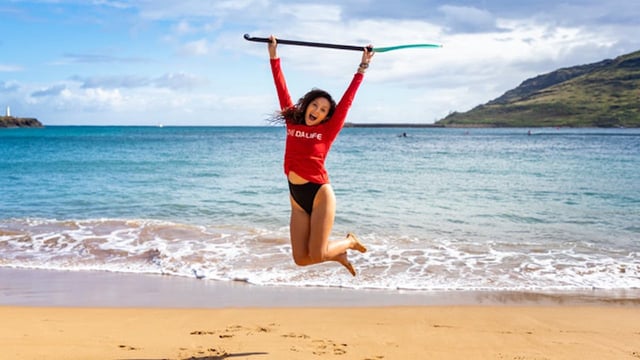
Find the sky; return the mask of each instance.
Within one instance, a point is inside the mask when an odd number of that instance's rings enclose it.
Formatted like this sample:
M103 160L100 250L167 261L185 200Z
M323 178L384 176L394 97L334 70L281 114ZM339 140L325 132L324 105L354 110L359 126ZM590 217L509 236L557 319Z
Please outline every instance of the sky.
M640 50L640 2L625 0L448 1L328 0L44 0L34 1L0 0L0 115L9 105L13 116L37 118L46 125L115 125L262 126L279 109L270 69L266 44L245 41L243 35L322 42L364 46L370 44L380 47L416 43L439 43L442 49L408 49L375 54L346 121L357 123L432 123L455 111L462 112L494 99L529 78L561 68L595 62ZM324 89L339 100L356 70L361 58L360 52L281 45L277 48L293 101L314 87Z

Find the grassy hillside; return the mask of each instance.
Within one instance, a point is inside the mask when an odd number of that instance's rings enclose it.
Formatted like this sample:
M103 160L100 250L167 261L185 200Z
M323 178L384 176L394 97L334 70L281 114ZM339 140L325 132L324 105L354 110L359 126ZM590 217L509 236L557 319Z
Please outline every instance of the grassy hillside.
M591 64L562 69L527 80L515 89L509 91L500 97L464 113L453 113L435 124L447 126L533 127L548 126L591 127L640 127L640 50L614 59Z

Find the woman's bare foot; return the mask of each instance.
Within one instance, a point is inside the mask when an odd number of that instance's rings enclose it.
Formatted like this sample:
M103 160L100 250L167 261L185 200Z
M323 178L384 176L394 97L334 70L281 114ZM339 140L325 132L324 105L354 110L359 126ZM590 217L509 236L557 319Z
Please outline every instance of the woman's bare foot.
M356 277L356 272L353 266L349 260L348 261L347 255L348 254L344 253L335 258L335 260L341 264L350 272L352 276Z
M359 238L354 234L350 232L347 234L347 238L351 240L351 245L350 249L356 250L362 253L366 253L367 249L361 242Z

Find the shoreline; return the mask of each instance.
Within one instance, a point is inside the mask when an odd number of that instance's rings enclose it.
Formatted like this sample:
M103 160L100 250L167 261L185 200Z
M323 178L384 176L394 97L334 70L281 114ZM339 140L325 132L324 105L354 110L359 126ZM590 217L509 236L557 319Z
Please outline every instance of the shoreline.
M640 306L640 289L618 290L565 291L534 292L530 291L427 291L332 288L273 286L261 286L238 282L229 282L170 276L89 271L65 271L9 268L0 268L0 306L67 307L142 307L165 308L215 308L238 307L252 308L303 307L374 307L397 306L611 306Z

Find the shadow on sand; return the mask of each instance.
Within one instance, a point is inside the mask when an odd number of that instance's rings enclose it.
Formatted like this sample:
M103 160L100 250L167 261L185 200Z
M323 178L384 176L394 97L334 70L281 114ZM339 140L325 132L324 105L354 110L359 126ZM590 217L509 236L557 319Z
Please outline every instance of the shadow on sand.
M267 355L267 352L245 352L243 353L237 353L216 355L204 356L198 357L194 356L182 359L180 360L220 360L231 359L237 357L245 357L261 355ZM134 358L127 358L118 360L169 360L169 358L150 359Z

